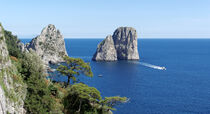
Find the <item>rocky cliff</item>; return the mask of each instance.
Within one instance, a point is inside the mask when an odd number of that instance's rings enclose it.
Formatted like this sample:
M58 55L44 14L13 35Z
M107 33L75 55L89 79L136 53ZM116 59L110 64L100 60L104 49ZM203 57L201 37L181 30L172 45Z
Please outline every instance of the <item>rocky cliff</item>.
M56 30L55 26L51 24L48 25L48 26L43 29L40 35L33 39L32 40L28 45L27 43L25 47L21 44L19 44L21 49L24 50L29 50L30 48L34 50L41 58L45 64L52 63L64 62L63 57L63 56L67 56L67 52L66 51L64 39L59 30Z
M92 60L99 61L107 61L124 60L138 60L140 59L139 56L137 44L137 33L135 29L131 27L118 27L120 28L116 29L112 36L111 35L109 36L103 41L99 44L95 53L92 59Z
M10 57L9 58L7 47L5 42L4 31L2 26L0 24L0 114L5 114L9 113L14 114L21 114L25 113L25 111L23 107L24 103L24 101L26 94L26 85L24 84L22 79L16 68L11 62Z

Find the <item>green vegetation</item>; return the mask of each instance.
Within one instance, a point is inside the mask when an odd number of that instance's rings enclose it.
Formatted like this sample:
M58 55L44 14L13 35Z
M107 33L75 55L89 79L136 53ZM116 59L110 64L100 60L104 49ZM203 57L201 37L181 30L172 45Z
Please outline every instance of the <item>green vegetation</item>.
M129 100L125 97L113 96L115 97L105 97L105 99L100 101L101 105L102 105L102 109L107 110L117 110L113 107L122 103L124 103Z
M68 82L67 80L66 88L70 83L70 79L74 79L73 80L75 83L77 80L76 76L79 76L81 73L85 75L86 76L92 77L93 75L92 70L91 72L91 68L89 64L90 63L85 63L82 59L78 58L72 58L67 56L65 57L64 58L64 59L66 63L66 65L60 65L57 69L61 74L68 77Z
M99 107L99 101L102 99L100 93L96 88L92 87L88 87L87 85L80 83L72 85L69 89L68 94L64 99L63 101L64 101L65 112L68 113L73 113L78 112L76 113L93 112L97 112L97 108Z
M20 58L21 54L21 52L19 48L18 47L18 42L20 42L20 41L17 37L17 36L12 35L12 32L5 30L4 29L4 33L7 46L9 53L10 56L14 56L15 57Z
M106 113L110 110L115 110L113 107L121 103L123 103L127 101L127 98L125 97L121 97L117 96L113 97L105 97L105 99L102 99L102 98L99 91L96 88L92 87L87 87L89 86L81 83L78 83L68 87L67 95L63 98L64 108L64 112L67 113ZM78 58L74 58L68 57L66 56L64 59L66 63L65 65L61 65L56 69L62 74L68 77L68 80L67 85L69 84L71 77L75 83L76 82L77 82L75 75L79 76L82 73L88 76L92 77L93 75L89 63L85 63L82 59Z
M111 110L115 110L113 107L121 103L123 103L128 99L125 97L117 97L119 96L111 97L106 97L103 100L100 93L96 88L80 83L75 84L63 87L61 83L53 83L49 80L46 79L46 73L41 60L39 56L37 56L32 50L28 53L23 53L21 60L16 60L13 56L12 59L21 63L16 65L19 71L22 75L28 87L27 90L27 95L25 101L25 106L24 106L28 113L57 113L59 114L66 113L64 114L75 113L81 114L86 113L105 114ZM65 74L69 75L76 83L76 77L74 76L79 76L81 73L92 77L93 75L89 63L86 63L81 59L65 57L66 63L67 61L67 66L61 65L58 68L59 72Z
M46 79L45 69L44 68L42 62L38 56L32 51L28 53L24 53L23 57L21 61L21 69L19 69L19 70L23 76L26 83L28 87L27 90L27 95L25 101L25 106L24 106L27 111L27 113L42 113L44 114L49 113L56 110L56 111L61 109L56 109L61 107L55 107L56 101L54 97L52 96L50 88L52 88L53 85L48 83L48 82Z
M127 101L127 98L125 97L121 97L117 96L113 97L105 97L105 99L103 100L100 93L96 88L92 87L88 87L87 85L80 83L72 85L70 88L69 88L67 96L63 98L64 103L65 113L69 114L70 113L79 113L77 114L84 113L108 113L109 110L114 110L114 108L113 107L121 103L123 103Z
M0 43L2 41L4 37L2 37L4 36L0 37ZM3 27L0 22L0 26L3 30ZM3 33L0 34L4 34L4 30L0 31Z
M14 102L17 103L21 100L18 99L22 99L23 96L21 95L24 95L25 85L23 81L22 76L20 74L17 70L14 64L11 64L11 65L3 69L0 69L0 85L4 91L5 95L9 100ZM5 79L7 80L7 84L5 83Z

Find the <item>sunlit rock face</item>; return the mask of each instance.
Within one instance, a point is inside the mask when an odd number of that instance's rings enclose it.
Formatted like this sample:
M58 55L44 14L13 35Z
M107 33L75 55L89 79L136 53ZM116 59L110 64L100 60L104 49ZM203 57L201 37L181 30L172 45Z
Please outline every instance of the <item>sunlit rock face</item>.
M0 114L8 114L6 113L13 114L24 114L25 112L24 107L23 109L24 104L24 100L26 95L26 86L23 82L23 81L20 77L18 72L15 66L11 62L7 48L7 46L5 40L4 32L3 28L0 23Z
M34 50L41 58L45 64L52 63L56 63L65 61L63 59L64 56L67 56L67 52L66 51L64 39L59 30L57 30L55 26L51 24L48 25L48 26L43 29L40 35L33 39L32 40L29 44L26 44L26 48L29 50L30 48Z
M137 60L141 59L139 57L137 41L137 33L135 29L131 27L120 27L116 29L112 36L110 35L98 45L97 49L92 59L92 60L97 61L108 61L125 60Z
M117 53L115 48L114 45L113 39L111 35L107 36L105 40L104 40L99 44L96 52L93 57L93 60L98 61L113 61L117 60Z

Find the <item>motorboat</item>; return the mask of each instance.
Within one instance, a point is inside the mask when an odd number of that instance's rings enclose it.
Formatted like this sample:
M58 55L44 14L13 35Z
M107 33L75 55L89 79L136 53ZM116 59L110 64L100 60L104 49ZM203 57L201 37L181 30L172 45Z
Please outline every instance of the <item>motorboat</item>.
M98 77L102 77L102 74L99 74Z
M166 70L166 67L160 67L160 70Z

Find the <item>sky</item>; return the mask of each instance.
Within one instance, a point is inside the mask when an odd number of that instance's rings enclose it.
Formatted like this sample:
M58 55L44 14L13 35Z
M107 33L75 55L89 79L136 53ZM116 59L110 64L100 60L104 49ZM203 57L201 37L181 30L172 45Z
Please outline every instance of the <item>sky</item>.
M138 35L138 38L210 38L210 0L0 0L0 21L4 27L6 29L11 31L20 38L32 38L40 34L42 29L49 24L54 24L61 32L65 38L104 38L108 35L113 34L114 30L122 26L134 27L137 31Z

